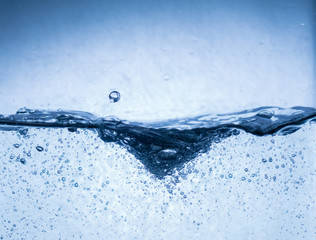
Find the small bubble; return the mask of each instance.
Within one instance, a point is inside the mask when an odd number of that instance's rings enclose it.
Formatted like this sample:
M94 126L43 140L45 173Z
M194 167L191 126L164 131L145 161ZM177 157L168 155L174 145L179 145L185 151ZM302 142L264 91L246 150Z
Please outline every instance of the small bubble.
M36 146L36 149L40 152L44 151L43 150L43 147L39 146Z
M245 168L244 171L247 172L248 172L248 168Z
M222 174L219 176L222 178L224 178L224 175Z
M269 162L272 162L273 161L271 157L269 158Z
M232 132L232 134L236 136L240 134L240 131L236 129L235 128Z
M77 128L73 127L69 127L68 130L70 132L76 132L77 130Z
M20 144L15 144L13 145L15 148L19 148L20 146Z
M62 177L62 181L66 181L66 178L64 177Z
M233 178L231 177L234 175L230 174L228 176L229 178Z
M27 135L28 131L28 129L26 128L22 129L21 129L18 131L20 135L24 136Z
M20 114L28 113L28 109L26 107L22 107L24 108L21 108L15 113Z
M21 158L20 161L23 165L24 164L26 163L26 160L23 158Z
M81 171L82 169L82 167L79 167L78 170Z
M114 103L119 101L120 99L120 93L117 91L112 91L109 95L110 102Z
M264 157L262 160L263 163L266 163L267 161Z
M241 179L242 181L246 181L244 180L247 178L243 177Z
M80 186L79 185L77 182L73 185L76 187Z

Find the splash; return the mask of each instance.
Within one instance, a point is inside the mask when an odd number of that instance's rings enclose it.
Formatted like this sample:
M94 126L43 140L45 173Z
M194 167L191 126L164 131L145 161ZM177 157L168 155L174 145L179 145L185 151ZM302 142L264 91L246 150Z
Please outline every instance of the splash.
M171 120L162 122L148 123L133 122L123 121L113 117L107 117L99 118L87 112L75 111L47 111L33 110L25 108L18 110L16 114L6 116L0 115L0 129L5 130L27 131L24 127L59 127L68 128L69 132L74 132L79 128L96 129L101 139L106 142L113 142L124 147L138 159L139 159L150 172L160 179L172 174L183 167L185 163L196 157L200 154L209 151L211 146L229 137L237 135L243 131L259 136L278 134L279 135L285 135L290 134L300 129L301 125L307 121L315 121L316 113L316 109L304 107L295 107L286 109L277 107L263 107L230 114L206 115L193 118Z

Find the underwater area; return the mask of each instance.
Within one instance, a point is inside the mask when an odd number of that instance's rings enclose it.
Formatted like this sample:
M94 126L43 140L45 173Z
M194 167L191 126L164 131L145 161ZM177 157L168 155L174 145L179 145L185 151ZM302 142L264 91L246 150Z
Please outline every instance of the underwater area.
M0 239L182 239L316 239L316 93L314 69L316 9L312 0L276 0L144 1L72 1L0 1Z

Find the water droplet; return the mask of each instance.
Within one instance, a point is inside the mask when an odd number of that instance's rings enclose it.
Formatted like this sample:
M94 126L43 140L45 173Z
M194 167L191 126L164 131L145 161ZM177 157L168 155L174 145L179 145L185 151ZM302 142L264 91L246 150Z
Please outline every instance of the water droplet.
M64 177L62 177L62 181L65 181L67 179Z
M234 175L230 174L228 176L229 178L233 178L231 177Z
M262 160L263 163L266 163L267 161L264 157Z
M75 183L74 186L77 187L80 185L77 183Z
M44 151L43 150L43 147L39 146L36 146L36 149L40 152Z
M245 168L244 171L247 172L248 172L248 168Z
M110 102L114 103L119 101L120 99L120 93L117 91L112 91L109 95Z

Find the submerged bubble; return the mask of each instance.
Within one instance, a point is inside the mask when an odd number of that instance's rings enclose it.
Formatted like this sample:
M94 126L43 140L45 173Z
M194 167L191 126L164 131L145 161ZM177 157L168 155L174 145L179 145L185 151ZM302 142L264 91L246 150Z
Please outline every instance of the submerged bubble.
M22 128L24 129L21 129L18 131L20 135L24 135L23 136L27 135L28 131L28 129L26 128Z
M40 152L44 151L43 150L43 147L39 146L36 146L36 149Z
M15 148L19 148L20 146L20 144L15 144L13 145Z
M110 102L114 103L119 101L120 99L120 93L117 91L112 91L109 95Z

